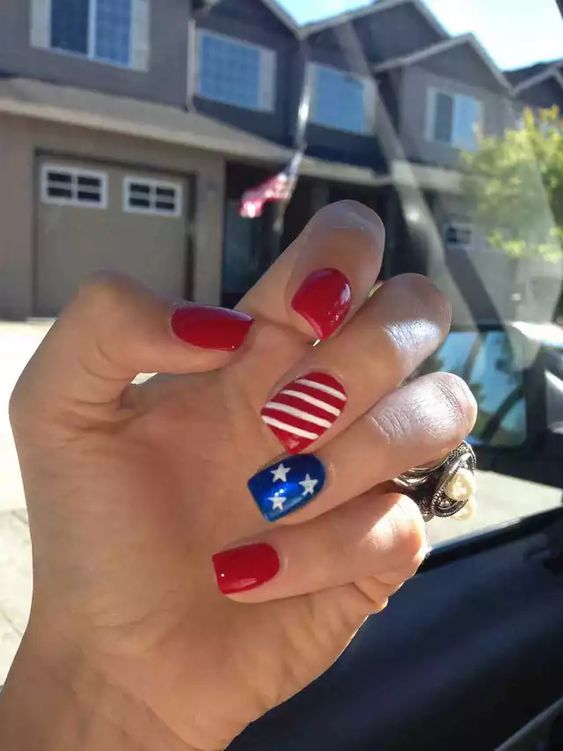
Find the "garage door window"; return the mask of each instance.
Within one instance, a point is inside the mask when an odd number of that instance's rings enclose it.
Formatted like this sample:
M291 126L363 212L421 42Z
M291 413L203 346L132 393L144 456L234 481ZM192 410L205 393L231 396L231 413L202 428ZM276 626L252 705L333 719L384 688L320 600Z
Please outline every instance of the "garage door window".
M182 190L179 184L147 179L125 178L124 185L124 210L128 212L157 215L172 217L178 217L181 213Z
M107 174L103 173L55 165L46 165L42 168L41 179L41 194L43 202L54 204L95 208L107 208Z

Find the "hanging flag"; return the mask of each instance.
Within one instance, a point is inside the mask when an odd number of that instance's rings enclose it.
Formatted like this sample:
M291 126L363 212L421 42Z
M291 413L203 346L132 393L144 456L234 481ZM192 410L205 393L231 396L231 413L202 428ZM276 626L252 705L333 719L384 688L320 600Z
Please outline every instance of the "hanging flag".
M284 169L255 188L245 191L241 199L239 211L241 217L253 219L262 216L264 205L269 202L289 201L295 188L300 164L303 156L302 152L296 152L289 164Z

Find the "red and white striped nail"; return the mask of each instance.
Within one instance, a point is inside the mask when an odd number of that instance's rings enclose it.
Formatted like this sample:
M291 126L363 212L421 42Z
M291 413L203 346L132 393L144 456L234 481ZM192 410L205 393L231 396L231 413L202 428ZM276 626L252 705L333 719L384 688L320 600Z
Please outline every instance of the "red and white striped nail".
M301 452L326 432L340 415L347 401L346 391L337 379L323 372L311 372L287 384L274 396L266 404L261 411L261 417L288 452L292 454Z

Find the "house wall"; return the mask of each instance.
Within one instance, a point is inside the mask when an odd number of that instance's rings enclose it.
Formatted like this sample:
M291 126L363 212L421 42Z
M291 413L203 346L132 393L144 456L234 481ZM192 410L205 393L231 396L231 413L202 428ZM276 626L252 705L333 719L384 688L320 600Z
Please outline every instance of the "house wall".
M0 317L23 318L33 314L33 291L34 253L40 238L35 236L37 183L35 160L37 154L45 153L90 161L95 160L127 166L137 170L157 170L180 176L194 175L197 195L193 229L194 251L193 286L194 300L216 304L220 299L225 166L223 157L143 139L3 115L0 119L0 162L3 166L0 188L0 225L3 229L3 238L0 249ZM122 254L135 254L135 247L123 247ZM72 248L69 248L69 264L73 263Z
M518 99L524 106L528 106L536 108L549 108L556 104L563 112L563 89L553 78L549 78L535 85L521 91L518 95Z
M299 44L288 28L283 24L257 0L224 0L213 7L211 12L204 14L196 14L197 28L210 30L265 47L275 52L277 57L276 76L275 108L273 112L263 112L216 102L197 96L194 99L198 111L217 118L236 126L283 144L290 144L294 121L293 93L295 85L295 61L299 54Z
M400 129L401 139L406 158L416 162L454 168L458 166L460 151L446 144L431 141L427 139L428 93L432 87L446 92L465 94L474 97L482 103L483 131L486 135L501 134L506 126L510 103L507 97L499 92L483 86L485 82L474 78L472 83L468 83L454 77L453 70L450 75L439 74L425 65L405 67L402 83L401 98L402 103Z
M41 79L59 84L94 89L114 94L155 101L176 106L184 106L186 101L187 81L187 27L190 10L190 0L151 0L150 25L150 48L149 69L145 71L135 70L93 60L77 55L33 47L30 42L31 14L31 0L2 0L0 31L0 73Z

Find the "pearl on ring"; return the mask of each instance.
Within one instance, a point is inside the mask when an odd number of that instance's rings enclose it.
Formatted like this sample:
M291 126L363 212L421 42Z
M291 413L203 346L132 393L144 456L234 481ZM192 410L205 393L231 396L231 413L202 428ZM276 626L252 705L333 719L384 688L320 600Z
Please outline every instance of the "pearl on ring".
M448 498L457 501L466 501L470 498L475 495L476 489L476 482L475 477L472 471L466 468L459 468L446 484L444 487L444 492Z

